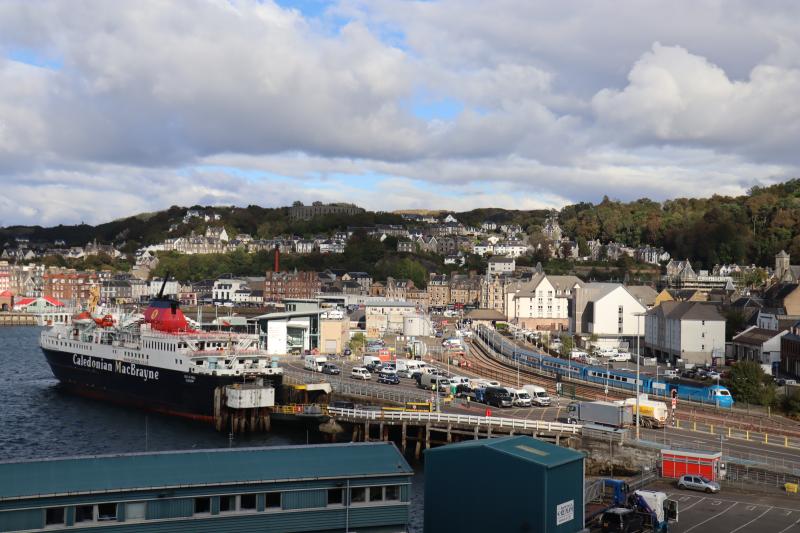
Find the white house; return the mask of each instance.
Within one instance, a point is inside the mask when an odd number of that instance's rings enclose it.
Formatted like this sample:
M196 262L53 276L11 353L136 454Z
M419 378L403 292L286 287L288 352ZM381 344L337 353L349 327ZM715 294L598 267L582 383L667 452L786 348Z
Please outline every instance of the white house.
M242 303L244 296L242 295L237 296L237 291L247 290L249 295L249 291L246 280L240 279L219 279L214 282L212 290L212 297L214 301L233 302Z
M725 319L718 311L715 305L703 302L683 301L685 302L667 301L647 311L645 319L645 334L644 345L646 353L675 364L679 358L684 362L702 365L711 365L714 357L723 357L725 346Z
M603 347L631 347L638 337L645 335L644 314L646 307L620 283L587 283L573 291L573 314L570 318L570 328L573 333L587 335L596 335L598 340L594 344Z
M544 330L566 330L569 326L569 318L570 302L575 290L583 285L582 281L574 276L549 276L538 272L529 282L521 283L512 283L506 286L505 293L505 315L513 322L527 329Z
M498 242L494 247L494 253L497 255L506 256L515 258L523 255L528 251L528 246L519 241L504 241L502 242Z
M487 275L496 275L511 274L515 271L516 265L515 259L510 257L491 257L488 262Z
M763 329L756 326L752 326L732 338L732 354L737 361L742 360L754 361L763 365L770 365L770 369L774 371L780 364L780 352L781 338L788 333L788 330L779 331Z
M473 245L472 249L472 253L477 254L475 255L483 256L494 251L494 245L488 242L480 242Z

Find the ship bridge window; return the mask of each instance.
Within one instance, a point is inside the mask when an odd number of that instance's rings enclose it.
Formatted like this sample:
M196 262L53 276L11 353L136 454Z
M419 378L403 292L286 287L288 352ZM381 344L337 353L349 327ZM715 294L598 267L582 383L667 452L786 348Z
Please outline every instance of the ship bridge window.
M202 360L197 360L196 362L195 360L195 365L200 366L204 365Z
M281 508L281 492L266 492L265 505L266 509L272 509Z
M236 510L236 496L232 495L224 495L220 497L220 513L228 512L232 512Z
M251 511L256 510L256 494L243 494L239 496L239 509L242 511Z
M117 520L117 503L105 503L97 505L97 521L110 521Z
M209 514L211 510L211 502L209 497L200 497L194 499L194 514Z
M62 507L57 507L53 508L49 508L45 509L45 526L52 526L59 525L63 526L65 523L65 509Z

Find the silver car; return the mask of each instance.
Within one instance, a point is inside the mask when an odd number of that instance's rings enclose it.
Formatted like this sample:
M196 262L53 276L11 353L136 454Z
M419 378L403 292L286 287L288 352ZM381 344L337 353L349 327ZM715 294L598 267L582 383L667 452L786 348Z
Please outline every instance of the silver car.
M716 482L709 480L703 476L699 475L687 475L680 476L677 485L679 489L688 489L702 491L708 493L716 493L720 491L720 485Z

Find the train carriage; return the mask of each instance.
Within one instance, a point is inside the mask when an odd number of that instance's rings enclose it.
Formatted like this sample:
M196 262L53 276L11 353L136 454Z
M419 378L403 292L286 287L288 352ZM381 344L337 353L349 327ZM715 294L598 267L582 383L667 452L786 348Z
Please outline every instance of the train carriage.
M592 366L550 356L515 346L503 336L480 325L477 336L493 349L503 355L533 368L601 385L609 384L613 387L636 391L636 377L635 373ZM645 394L670 395L676 390L678 399L695 401L727 408L732 407L734 401L728 389L722 385L700 386L656 380L646 375L639 375L640 391Z

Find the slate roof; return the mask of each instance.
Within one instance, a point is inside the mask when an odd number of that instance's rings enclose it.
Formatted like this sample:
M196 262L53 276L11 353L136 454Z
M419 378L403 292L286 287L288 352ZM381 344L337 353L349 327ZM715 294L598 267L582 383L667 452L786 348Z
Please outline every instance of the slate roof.
M0 500L46 495L91 493L102 491L125 491L146 488L156 488L219 485L247 482L259 483L292 480L411 474L414 472L393 443L347 443L339 444L183 451L111 455L0 463Z
M757 346L759 346L782 333L781 331L770 330L762 328L751 328L733 337L733 342L743 344L747 344Z

